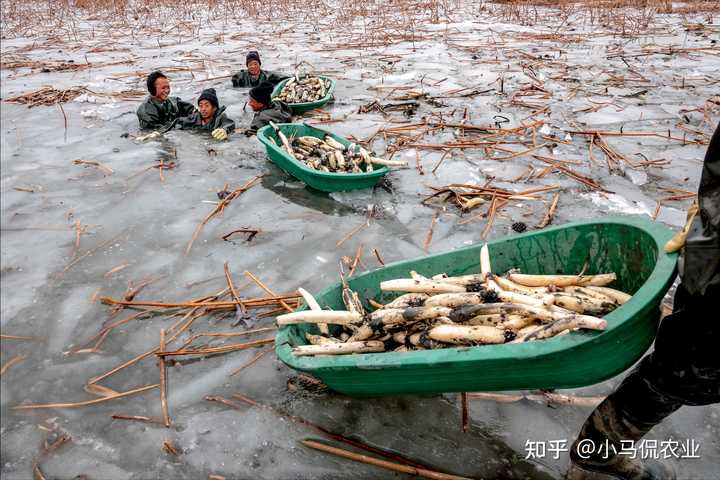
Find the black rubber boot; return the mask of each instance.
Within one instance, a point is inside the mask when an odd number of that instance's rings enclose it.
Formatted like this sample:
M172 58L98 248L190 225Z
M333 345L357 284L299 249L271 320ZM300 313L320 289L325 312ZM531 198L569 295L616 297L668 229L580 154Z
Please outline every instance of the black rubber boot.
M638 425L630 420L615 408L613 395L601 403L584 424L580 433L570 450L570 457L573 464L566 475L569 480L581 480L587 477L583 471L590 471L612 476L625 480L676 480L676 474L671 465L654 459L633 458L629 455L618 453L623 451L623 442L638 442L654 425ZM582 450L583 445L592 446L591 450ZM677 408L669 408L673 411Z

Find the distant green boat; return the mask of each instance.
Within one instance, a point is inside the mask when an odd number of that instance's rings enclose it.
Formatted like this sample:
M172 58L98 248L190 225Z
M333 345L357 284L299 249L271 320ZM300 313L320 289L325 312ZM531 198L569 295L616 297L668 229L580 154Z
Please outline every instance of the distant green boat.
M293 346L306 344L304 331L317 332L315 325L295 325L283 327L276 337L276 352L279 358L291 368L311 373L336 391L352 396L372 396L393 394L572 388L598 383L624 371L640 358L652 343L658 324L662 299L674 280L677 254L665 254L663 245L674 233L661 224L639 217L609 217L599 220L578 222L488 242L493 270L500 273L515 267L532 274L572 274L580 272L587 261L586 274L616 272L618 279L610 286L633 295L632 299L604 317L608 323L606 331L577 331L570 334L532 342L403 352L372 353L330 356L295 356L290 352ZM479 244L448 252L395 263L350 279L349 286L364 299L372 298L384 304L399 295L380 291L380 281L406 277L411 269L428 276L440 273L455 275L479 273ZM341 297L341 287L339 283L316 296L321 307L345 310Z
M324 80L329 80L331 84L324 97L314 102L290 103L287 105L290 107L294 114L301 114L321 107L327 104L333 98L333 94L336 86L336 80L325 76L317 76ZM272 99L277 98L285 85L292 77L291 77L278 83L275 87L271 95Z

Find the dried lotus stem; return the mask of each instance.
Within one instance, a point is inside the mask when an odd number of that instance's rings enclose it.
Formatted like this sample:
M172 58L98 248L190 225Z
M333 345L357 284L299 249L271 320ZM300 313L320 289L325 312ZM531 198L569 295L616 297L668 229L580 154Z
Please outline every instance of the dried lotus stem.
M601 300L589 297L572 296L560 294L554 294L555 305L581 314L598 315L602 315L611 311L616 307L616 303L612 303L604 302Z
M385 304L384 308L403 308L415 306L422 306L426 300L436 297L431 297L426 294L422 293L408 293L398 297L389 303Z
M316 335L305 333L305 338L309 341L311 345L325 345L339 343L341 340L334 338L320 335Z
M495 327L487 326L442 325L439 325L432 328L428 331L427 336L431 339L447 343L458 344L480 343L487 344L499 344L504 343L507 339L505 331Z
M424 304L426 306L439 306L455 308L463 305L478 304L485 303L481 293L467 292L469 293L452 293L440 294L429 297Z
M314 297L307 291L302 288L298 288L298 291L301 295L310 309L310 310L315 311L320 311L322 310L320 306ZM321 333L328 336L329 332L328 327L326 323L318 323L318 327Z
M368 157L373 165L374 164L392 167L399 167L406 166L407 162L403 161L393 160L388 160L372 156Z
M617 301L619 304L623 304L632 298L632 296L628 294L615 289L599 286L588 286L587 288L592 291L597 292L610 297Z
M538 287L529 287L516 283L509 279L504 277L498 276L494 276L493 279L498 285L501 289L508 291L528 295L534 295L538 293L543 293L547 290L544 286L542 289L538 289Z
M512 273L509 277L512 281L527 286L545 286L554 285L559 287L572 286L604 286L616 280L617 278L615 273L602 274L596 275L533 275Z
M417 293L458 293L466 291L464 287L456 285L432 281L421 281L410 279L397 279L381 282L380 286L382 291L397 291Z
M297 356L316 355L338 355L358 353L362 353L381 352L385 351L385 344L381 341L353 341L355 342L338 343L322 345L304 345L292 348L292 353Z
M277 324L281 326L286 325L308 323L320 323L344 325L357 324L362 321L362 315L356 313L345 311L302 311L285 314L277 317Z
M566 330L571 330L577 328L581 328L603 330L607 323L603 320L605 323L602 328L596 328L598 324L590 324L574 316L568 316L570 317L561 318L550 324L539 327L521 340L525 342L555 336Z
M584 287L568 286L558 290L556 293L568 294L584 298L590 298L604 302L617 304L615 306L619 303L613 298L597 291L592 290L588 287ZM595 287L598 288L603 288L601 287Z
M480 259L481 275L486 276L492 272L490 260L489 251L487 243L484 243L480 250Z

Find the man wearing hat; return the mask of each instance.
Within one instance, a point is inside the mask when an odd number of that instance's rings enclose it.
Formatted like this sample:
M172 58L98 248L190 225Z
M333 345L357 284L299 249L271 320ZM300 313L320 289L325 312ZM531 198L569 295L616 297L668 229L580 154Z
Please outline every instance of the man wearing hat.
M187 117L181 118L178 120L177 124L180 129L189 129L209 132L214 139L223 140L227 139L228 135L235 130L235 125L234 121L225 115L226 106L220 107L218 98L214 88L204 89L198 100L198 111Z
M262 70L260 57L258 51L249 51L246 57L246 64L247 68L232 76L232 83L233 87L255 87L266 81L270 83L274 86L275 85L289 76L276 73L270 71Z
M269 82L264 82L249 91L249 99L248 103L252 109L256 112L249 128L245 133L249 136L254 134L261 128L267 125L272 121L276 123L287 123L292 121L292 114L290 109L287 104L279 100L271 100L271 94L274 88L273 84Z
M195 111L195 107L190 103L182 101L179 97L170 97L170 81L161 71L155 71L148 76L146 82L149 95L146 99L137 109L137 115L141 129L170 130L177 118L190 115Z

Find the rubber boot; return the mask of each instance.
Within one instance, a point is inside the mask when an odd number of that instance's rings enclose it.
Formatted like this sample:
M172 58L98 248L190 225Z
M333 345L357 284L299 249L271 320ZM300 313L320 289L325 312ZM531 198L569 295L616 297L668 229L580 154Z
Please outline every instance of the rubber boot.
M621 440L626 442L630 441L638 442L654 425L638 426L618 413L615 407L612 396L601 403L584 424L580 433L570 450L570 457L573 464L568 472L567 479L572 480L581 480L586 477L583 471L590 471L612 476L616 478L627 480L676 480L676 474L671 465L654 459L631 458L631 455L619 454L623 446ZM583 444L594 446L591 452L583 453L581 448Z

